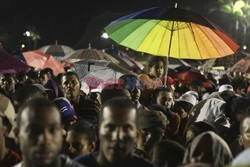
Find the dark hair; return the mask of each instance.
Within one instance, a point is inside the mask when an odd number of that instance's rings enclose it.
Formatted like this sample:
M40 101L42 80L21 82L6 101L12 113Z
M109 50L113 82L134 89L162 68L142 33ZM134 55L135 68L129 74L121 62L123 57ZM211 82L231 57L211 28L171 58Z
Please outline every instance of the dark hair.
M73 131L77 133L86 134L87 139L89 143L91 143L96 142L97 138L95 131L95 130L92 124L84 120L79 120L81 121L77 121L75 124L71 125L68 129L68 133L69 131Z
M238 78L233 79L232 84L234 90L236 91L238 89L245 89L246 91L247 85L247 81L243 78L238 77Z
M169 87L159 87L153 91L151 96L151 100L153 104L157 104L156 103L157 96L161 93L159 92L169 92L173 94L175 92ZM174 98L174 95L173 96Z
M109 84L111 85L106 85L102 91L101 94L101 100L102 104L113 98L118 97L127 97L125 96L126 91L129 91L125 89L120 85L116 84Z
M130 84L129 87L130 85L130 89L132 89L136 87L137 86L136 83L137 77L135 75L131 74L126 74L124 75L123 75L118 79L122 80L121 86L126 89L128 88L129 81L131 81L133 85Z
M64 73L61 78L61 84L64 84L62 83L62 79L65 75L65 77L75 75L76 76L78 81L80 82L79 77L76 72L70 71L65 73Z
M103 109L106 107L113 107L121 109L135 109L136 111L136 107L135 105L132 101L125 97L116 97L114 98L113 98L107 101L102 105L101 110L99 116L99 124L101 124L103 120ZM136 125L137 123L138 121L136 121ZM137 120L137 116L136 119Z
M54 104L49 100L45 98L41 97L36 97L25 103L19 108L17 115L17 120L16 118L17 123L17 127L15 128L19 129L21 124L21 119L22 113L25 109L29 107L31 111L32 110L33 110L37 112L42 112L45 110L43 109L51 108L55 107L58 112L60 116L59 110L56 108L55 104Z
M164 140L166 141L162 141L155 145L153 152L155 156L154 163L155 163L160 167L164 167L167 162L168 166L175 167L179 166L181 164L184 157L185 149L183 146L178 143L174 141L168 140Z
M204 132L211 131L215 132L216 134L218 133L215 127L211 124L206 122L200 121L201 122L196 122L192 125L189 127L189 131L190 129L195 135L196 136Z
M167 67L166 66L166 62L164 58L159 56L153 56L149 58L147 65L147 70L148 70L158 63L158 62L162 62L164 67ZM165 72L165 68L164 69Z
M20 87L19 87L16 91L13 97L13 99L19 102L20 103L22 103L26 101L27 98L28 100L28 98L40 93L42 92L36 87L32 85L24 85Z
M225 108L226 111L225 112L226 116L230 118L230 122L231 121L235 122L236 120L237 114L249 115L248 114L248 109L250 106L250 100L249 98L234 96L232 97L231 97L230 101L226 102L228 103L227 108Z

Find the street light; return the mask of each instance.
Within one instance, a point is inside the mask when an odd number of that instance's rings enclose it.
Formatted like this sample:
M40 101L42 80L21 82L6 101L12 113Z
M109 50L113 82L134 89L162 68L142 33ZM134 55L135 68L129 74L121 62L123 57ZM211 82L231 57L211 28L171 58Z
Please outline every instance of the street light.
M109 38L108 34L106 33L107 32L103 33L101 37L107 39Z
M25 48L25 44L23 44L22 43L21 48Z
M246 50L248 48L245 46L243 46L243 50Z
M30 37L31 35L32 34L28 31L26 31L24 35L27 35L25 36Z

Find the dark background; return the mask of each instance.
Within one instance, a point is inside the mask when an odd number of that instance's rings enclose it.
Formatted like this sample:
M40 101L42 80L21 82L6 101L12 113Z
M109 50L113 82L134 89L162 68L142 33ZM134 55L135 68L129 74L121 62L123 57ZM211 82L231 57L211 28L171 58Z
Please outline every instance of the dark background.
M119 16L122 16L135 11L156 6L173 6L176 1L178 2L178 7L180 7L193 10L210 19L221 26L226 29L228 21L230 23L230 18L223 17L218 13L214 13L212 14L208 12L210 8L216 7L217 4L215 0L178 0L174 1L170 0L66 0L0 0L0 40L4 41L12 50L16 50L24 40L23 34L30 26L35 27L41 38L38 42L38 48L44 45L54 44L56 39L60 45L61 44L69 45L75 49L80 48L86 48L87 43L91 41L88 34L90 32L96 27L98 27L98 31L103 29L107 24ZM99 26L97 22L102 22Z

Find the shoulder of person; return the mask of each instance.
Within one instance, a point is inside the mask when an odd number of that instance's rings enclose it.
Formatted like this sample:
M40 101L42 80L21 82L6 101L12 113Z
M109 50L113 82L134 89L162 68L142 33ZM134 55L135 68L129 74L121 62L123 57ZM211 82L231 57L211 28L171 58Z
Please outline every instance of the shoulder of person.
M60 157L64 163L63 163L62 167L86 167L82 165L77 162L76 162L72 160L67 156L65 155L61 155L61 157Z
M133 155L132 159L133 161L133 165L136 166L151 167L155 167L157 166L153 164L149 161L136 155Z
M94 156L92 155L94 153L92 153L90 154L89 154L81 156L76 157L74 160L75 161L81 164L82 165L84 165L86 167L93 166L91 165L96 163L95 160Z
M145 74L139 74L138 77L138 79L150 79L149 75Z
M23 162L21 162L17 164L11 167L22 167Z

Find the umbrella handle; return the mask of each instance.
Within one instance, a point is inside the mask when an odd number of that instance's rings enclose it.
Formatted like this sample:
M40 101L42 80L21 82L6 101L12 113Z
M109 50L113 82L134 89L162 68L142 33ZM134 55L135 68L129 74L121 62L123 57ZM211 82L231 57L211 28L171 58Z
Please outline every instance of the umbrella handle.
M169 63L169 59L171 48L172 40L174 29L174 22L173 20L172 26L170 32L171 30L169 45L168 54L166 60L166 67L164 81L164 87L167 87L168 79L168 75Z

